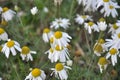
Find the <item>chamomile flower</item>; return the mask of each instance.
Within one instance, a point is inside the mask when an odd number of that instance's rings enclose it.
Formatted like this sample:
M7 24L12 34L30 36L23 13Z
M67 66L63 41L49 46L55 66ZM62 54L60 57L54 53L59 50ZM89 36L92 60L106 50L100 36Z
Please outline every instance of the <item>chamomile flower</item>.
M8 39L8 35L3 28L0 28L0 40L7 41Z
M115 66L115 65L117 62L117 56L119 52L117 48L111 48L107 54L106 57L107 60L110 56L111 57L111 61L113 66Z
M55 48L54 52L55 56L54 55L55 59L55 63L56 62L59 60L61 62L67 62L65 61L70 60L69 57L70 56L67 48L65 47L61 47L61 49L59 45L56 45Z
M98 56L102 56L100 55L109 49L108 48L105 44L105 41L102 39L98 40L95 44L93 49L94 53Z
M29 60L33 61L33 59L31 55L32 54L36 54L36 51L32 51L28 48L30 47L24 46L23 45L20 56L22 57L22 60L30 61Z
M60 5L61 5L61 4L63 0L54 0L54 4L55 6Z
M105 18L100 18L99 22L97 22L98 27L100 31L105 31L107 27L107 25L104 19Z
M73 62L72 60L68 60L66 61L67 65L68 66L72 66Z
M6 21L8 21L12 20L12 19L16 13L17 12L15 12L12 10L6 7L4 7L3 10L2 14L2 18Z
M0 79L1 80L2 80L1 76Z
M53 46L58 45L60 46L60 50L62 46L67 46L70 41L71 38L72 40L72 37L67 34L67 33L59 31L56 31L54 34L54 39Z
M46 76L43 70L36 68L35 68L28 74L30 75L26 76L25 80L45 80Z
M108 47L117 47L115 48L120 49L120 33L117 33L112 35L112 39L106 39L106 41L105 45Z
M57 29L61 27L65 29L67 29L68 28L70 24L69 19L63 18L64 19L60 18L58 19L54 19L56 20L52 22L50 27L53 28Z
M114 34L119 31L120 25L120 24L116 23L112 24L109 24L110 29L109 29L108 33L110 33Z
M77 14L77 18L76 16L75 21L79 24L83 24L85 21L89 20L93 21L92 20L91 16L87 15L81 15Z
M49 50L44 53L47 54L48 54L48 59L52 60L51 61L51 63L55 62L55 59L56 57L54 53L54 49L50 48Z
M45 42L49 42L50 37L54 34L53 33L49 28L45 28L43 31L43 33L42 37L44 41Z
M43 10L45 13L48 13L49 11L47 7L44 7Z
M61 63L57 63L55 66L55 68L52 68L50 69L54 71L50 74L53 75L53 73L55 73L55 77L62 80L67 80L68 76L67 72L65 71L68 69L72 69L70 67L66 66L65 65Z
M97 8L100 8L98 7L103 6L104 8L107 8L109 5L111 1L112 0L97 0L96 5L97 3ZM108 9L106 9L106 10L107 10Z
M20 44L16 41L8 39L8 40L3 46L2 51L8 59L9 57L10 51L14 57L17 53L15 49L18 49L16 50L21 51Z
M107 68L108 62L106 58L104 57L100 57L98 61L98 65L100 69L101 74L103 71L104 70Z
M30 10L32 15L35 15L38 11L37 7L34 7Z
M84 23L84 28L89 31L88 32L90 35L92 32L92 30L99 32L98 26L94 23L91 21L87 23Z
M105 12L104 13L105 18L106 16L110 16L110 13L114 19L117 15L118 16L117 10L116 9L120 8L120 7L117 3L111 2L108 7L105 8L105 6L102 10L101 8L101 13Z

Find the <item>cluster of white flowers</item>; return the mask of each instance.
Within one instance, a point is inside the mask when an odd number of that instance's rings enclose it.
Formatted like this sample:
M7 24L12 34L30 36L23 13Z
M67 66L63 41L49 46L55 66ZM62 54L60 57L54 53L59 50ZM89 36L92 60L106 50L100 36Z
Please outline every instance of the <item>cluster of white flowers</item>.
M70 69L72 68L68 67L69 65L70 67L72 64L72 60L70 60L69 49L67 48L71 45L69 44L71 39L73 38L70 36L65 32L59 31L60 30L54 31L56 32L50 30L49 28L45 28L43 31L43 37L42 35L44 42L49 42L51 46L51 47L47 52L46 50L45 54L48 54L48 58L50 59L51 63L56 62L60 61L58 62L60 63L56 63L55 68L51 68L52 71L53 69L53 73L51 75L54 73L55 73L55 77L59 78L58 79L60 78L62 80L64 79L67 80L68 76L66 70L67 68ZM62 28L66 29L68 28L70 24L69 19L63 18L63 19L61 18L57 18L59 19L54 19L56 20L52 22L50 26L50 28L59 29L57 28ZM68 66L67 65L66 67L64 63L65 63L66 61L66 63Z
M116 10L116 9L120 8L120 6L117 4L118 3L112 0L77 0L79 5L81 4L86 7L85 8L84 10L87 11L95 11L99 10L97 9L101 7L103 8L99 11L102 13L104 13L104 17L108 16L112 15L111 16L115 18L117 15L118 17L118 14Z

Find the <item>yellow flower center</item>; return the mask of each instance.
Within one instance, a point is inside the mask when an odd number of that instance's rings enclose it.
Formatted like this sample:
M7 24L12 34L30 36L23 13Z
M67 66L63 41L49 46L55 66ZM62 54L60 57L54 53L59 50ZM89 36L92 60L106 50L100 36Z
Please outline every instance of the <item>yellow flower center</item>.
M111 5L110 4L109 8L112 9L115 7Z
M109 0L102 0L105 2L109 2Z
M118 35L118 38L120 38L120 32Z
M60 31L56 31L54 34L54 35L56 39L60 39L62 36L62 32Z
M88 17L84 15L83 14L82 18L85 19Z
M5 12L9 10L9 8L5 7L3 8L3 12Z
M98 43L102 44L105 43L104 39L100 39L99 41L98 39Z
M50 39L50 43L53 43L54 42L54 38L52 36Z
M7 22L4 20L2 20L1 23L1 25L5 25L3 26L7 25Z
M106 20L104 18L100 18L99 20L100 22L104 22Z
M31 73L33 77L37 77L41 75L41 70L37 68L33 69Z
M58 51L60 51L64 48L62 47L61 49L59 45L56 45L55 49Z
M109 50L111 51L109 51L111 55L115 55L117 53L117 49L113 48L111 49Z
M0 45L0 53L3 47Z
M11 46L12 48L15 44L13 40L7 42L7 47L11 48Z
M71 45L69 43L66 47L70 50L71 49Z
M117 23L113 24L113 26L112 26L115 30L119 28L118 27L116 24Z
M22 47L22 52L20 53L24 54L28 54L30 51L30 50L27 46L23 46L25 47Z
M89 26L93 26L95 24L93 22L89 22L88 24Z
M0 35L4 33L5 32L3 28L0 28Z
M104 65L108 63L106 58L104 57L100 57L98 62L99 64L104 66Z
M64 67L62 63L58 63L55 65L55 69L58 71L64 70L63 69Z
M43 30L43 33L49 33L50 31L50 29L46 28Z
M50 47L50 51L52 54L54 50L51 48Z
M96 44L94 48L94 52L95 51L100 53L103 52L103 46L102 48L101 44Z

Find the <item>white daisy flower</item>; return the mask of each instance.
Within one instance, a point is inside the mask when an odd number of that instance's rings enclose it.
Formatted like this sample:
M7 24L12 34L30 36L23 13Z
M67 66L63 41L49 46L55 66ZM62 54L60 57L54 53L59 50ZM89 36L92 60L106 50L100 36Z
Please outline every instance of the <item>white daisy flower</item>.
M3 40L3 41L7 41L8 39L8 35L3 28L0 28L0 41Z
M70 41L71 38L72 40L72 37L67 34L67 33L59 31L56 31L54 34L54 39L53 46L58 45L61 47L59 48L66 46L67 46Z
M77 1L80 6L81 3L84 7L86 4L86 0L77 0Z
M110 29L109 29L108 33L113 33L111 34L119 33L120 25L119 23L115 23L113 24L109 24Z
M0 9L0 14L1 14L3 10L1 6Z
M50 27L53 28L57 29L61 27L65 29L67 29L68 28L70 24L69 19L63 18L64 19L60 18L58 19L54 19L56 20L52 22Z
M55 62L55 59L56 57L54 53L54 49L50 48L49 50L44 53L47 54L48 54L48 59L52 60L51 61L51 63Z
M120 33L118 33L113 35L112 34L112 39L106 39L106 41L105 45L108 47L117 47L115 48L120 49Z
M100 69L101 74L103 71L104 70L107 68L108 62L106 58L104 57L100 57L98 61L98 65Z
M3 46L2 51L8 59L9 57L10 51L14 57L17 53L15 49L18 49L16 50L21 51L20 44L16 41L9 39L8 38L8 42L6 42Z
M102 18L98 21L100 22L97 22L98 27L100 31L105 31L107 27L107 25L104 19L105 18Z
M112 0L97 0L96 5L97 3L97 8L99 8L101 6L105 7L104 8L108 7L111 1Z
M50 37L54 34L53 33L50 29L46 28L43 30L43 33L42 37L44 41L45 42L49 42Z
M110 16L110 13L114 19L117 15L118 16L117 10L116 9L120 8L120 6L116 3L112 2L108 5L110 6L104 7L105 8L101 9L101 13L105 12L104 13L104 17L109 16Z
M31 51L27 46L23 46L21 52L20 56L22 57L22 60L30 61L29 60L33 61L33 56L32 58L31 54L36 54L36 51Z
M46 76L43 70L36 68L34 69L30 72L28 76L26 76L25 80L45 80Z
M99 32L98 26L94 23L90 21L91 22L85 23L84 24L84 28L89 31L88 32L90 35L92 32L92 30Z
M107 60L110 56L111 57L111 61L113 66L115 66L115 65L117 62L117 56L119 53L118 49L116 48L111 48L107 54L106 57Z
M50 74L53 75L53 73L55 73L55 77L62 80L67 80L68 76L67 72L65 71L68 69L72 69L70 67L66 66L65 65L61 63L57 63L55 66L55 68L52 68L50 69L54 71Z
M12 11L14 10L9 9L6 7L4 7L3 10L2 14L2 18L6 21L8 21L12 20L12 19L16 13L17 12Z
M91 16L87 15L81 15L77 14L77 18L76 16L75 20L78 24L82 24L86 21L88 20L92 21L92 20Z
M98 40L95 44L93 49L94 53L98 56L102 56L100 55L106 51L108 51L108 47L105 45L105 41L102 39Z
M30 10L32 15L35 15L38 11L37 7L34 7Z
M54 4L55 6L60 5L61 5L61 4L63 0L54 0Z

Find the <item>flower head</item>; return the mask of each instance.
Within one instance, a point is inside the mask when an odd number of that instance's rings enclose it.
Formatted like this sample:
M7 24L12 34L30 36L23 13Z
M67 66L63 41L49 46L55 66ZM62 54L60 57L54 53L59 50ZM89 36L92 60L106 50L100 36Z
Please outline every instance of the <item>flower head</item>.
M46 76L43 70L36 68L35 68L28 74L30 75L26 76L25 80L29 80L27 79L32 80L45 80Z
M3 28L0 28L0 40L7 41L8 39L8 35Z
M34 15L38 12L38 11L37 7L33 7L31 10L31 14Z

